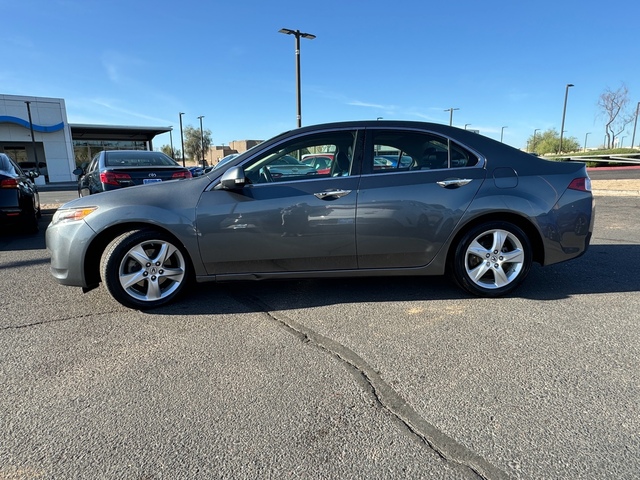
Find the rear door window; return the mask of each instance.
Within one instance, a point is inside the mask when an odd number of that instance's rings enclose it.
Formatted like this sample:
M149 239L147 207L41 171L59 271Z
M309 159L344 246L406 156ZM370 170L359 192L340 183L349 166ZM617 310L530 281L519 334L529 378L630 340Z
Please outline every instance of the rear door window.
M401 171L428 170L437 170L475 166L479 160L476 155L454 142L444 137L424 132L406 131L379 131L373 130L367 135L371 137L369 144L369 159L364 173L389 173Z

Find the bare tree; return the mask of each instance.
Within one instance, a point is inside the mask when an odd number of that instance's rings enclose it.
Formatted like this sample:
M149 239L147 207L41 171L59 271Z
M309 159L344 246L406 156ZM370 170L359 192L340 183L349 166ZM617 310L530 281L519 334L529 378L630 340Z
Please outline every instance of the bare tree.
M612 90L608 87L600 96L598 101L598 105L605 120L605 125L607 148L613 148L616 137L624 131L629 124L633 121L634 117L633 113L627 111L630 101L627 85L623 83L616 91Z

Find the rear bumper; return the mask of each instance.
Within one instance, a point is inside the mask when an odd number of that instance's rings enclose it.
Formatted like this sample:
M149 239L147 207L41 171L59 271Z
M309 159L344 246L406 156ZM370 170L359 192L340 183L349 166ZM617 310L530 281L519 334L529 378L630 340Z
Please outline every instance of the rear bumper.
M589 246L593 230L595 215L595 208L593 196L589 193L567 190L554 207L543 219L539 219L539 227L543 235L545 244L545 265L549 265L578 257L584 254Z

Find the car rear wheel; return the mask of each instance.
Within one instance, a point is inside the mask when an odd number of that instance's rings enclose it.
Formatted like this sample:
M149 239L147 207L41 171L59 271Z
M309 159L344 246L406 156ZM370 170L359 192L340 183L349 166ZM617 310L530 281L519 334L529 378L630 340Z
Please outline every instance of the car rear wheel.
M136 230L125 233L113 240L107 247L101 259L101 275L110 294L120 303L130 308L143 309L155 308L168 303L181 293L190 276L190 265L185 254L172 238L165 234L149 230Z
M495 297L509 293L519 285L527 275L530 269L532 261L532 249L530 241L524 232L518 226L505 222L489 222L473 228L463 236L457 246L453 260L452 273L455 280L461 287L475 295L489 297Z

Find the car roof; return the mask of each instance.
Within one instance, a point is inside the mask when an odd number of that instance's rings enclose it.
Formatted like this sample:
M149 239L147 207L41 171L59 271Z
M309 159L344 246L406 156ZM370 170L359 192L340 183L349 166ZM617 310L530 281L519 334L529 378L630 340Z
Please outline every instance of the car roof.
M520 174L530 174L538 170L541 163L546 163L550 161L534 156L509 145L473 131L438 123L403 120L361 120L359 121L350 121L326 123L307 126L285 132L267 141L268 144L276 143L292 135L315 132L319 132L323 130L348 129L411 129L427 131L448 137L483 156L489 161L493 159L499 159L498 163L504 164L507 158L510 166L517 169ZM563 166L567 171L574 170L576 166L572 166L565 162L553 162Z

